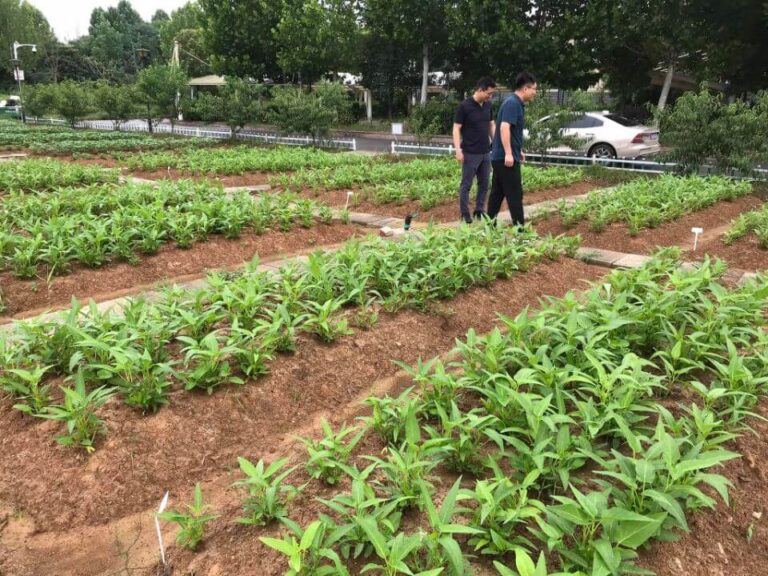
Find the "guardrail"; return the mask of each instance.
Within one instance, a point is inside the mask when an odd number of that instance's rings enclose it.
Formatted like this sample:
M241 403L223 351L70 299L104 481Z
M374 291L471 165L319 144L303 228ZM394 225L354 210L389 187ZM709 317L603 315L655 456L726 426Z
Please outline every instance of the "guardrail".
M272 144L300 146L314 145L322 147L357 151L357 143L355 138L347 139L321 139L313 142L311 138L306 136L294 136L268 132L242 131L234 135L237 140L262 142ZM220 130L186 126L176 126L173 133L178 135L201 138L222 139L227 139L231 137L230 130ZM107 120L85 120L77 123L75 127L99 130L114 130L114 122ZM121 124L121 130L128 132L148 132L147 122L143 120L132 120ZM28 122L51 125L67 125L66 121L60 119L46 118L27 118ZM171 127L167 124L158 124L152 128L155 133L171 134Z
M526 163L566 166L581 166L600 165L608 169L633 171L651 174L672 173L678 171L678 164L671 162L662 162L630 158L605 158L563 154L546 154L526 153ZM391 146L391 154L450 155L456 153L453 145L430 144L426 145L410 142L398 142L392 141ZM734 171L727 176L737 179L768 179L768 169L762 168L756 168L748 175ZM710 175L716 173L715 169L711 166L702 166L699 172L700 175Z

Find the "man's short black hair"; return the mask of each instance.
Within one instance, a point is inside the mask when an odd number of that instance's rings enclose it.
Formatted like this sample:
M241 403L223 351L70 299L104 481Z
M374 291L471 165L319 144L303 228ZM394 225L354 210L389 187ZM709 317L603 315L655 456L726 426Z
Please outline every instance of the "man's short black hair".
M516 91L528 85L533 85L538 83L534 75L526 71L523 71L516 77L514 86Z
M488 77L482 77L476 82L475 89L476 90L486 91L490 88L496 88L496 84L492 78Z

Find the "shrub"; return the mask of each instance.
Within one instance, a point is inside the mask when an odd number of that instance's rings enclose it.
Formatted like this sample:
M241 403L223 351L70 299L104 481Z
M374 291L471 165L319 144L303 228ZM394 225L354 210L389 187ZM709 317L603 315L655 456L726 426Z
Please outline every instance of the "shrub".
M765 162L768 158L768 142L764 136L768 131L768 92L760 92L751 103L740 99L730 103L724 103L722 94L713 94L703 87L699 92L689 92L678 98L674 106L663 109L655 109L654 114L659 126L661 143L670 148L665 156L670 160L678 163L683 172L693 172L710 162L717 172L726 173L734 170L748 174L757 163Z

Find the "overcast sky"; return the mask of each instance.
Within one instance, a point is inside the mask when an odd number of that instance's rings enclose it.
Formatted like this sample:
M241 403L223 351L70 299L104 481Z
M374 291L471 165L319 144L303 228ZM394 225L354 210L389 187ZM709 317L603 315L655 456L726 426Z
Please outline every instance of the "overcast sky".
M52 27L59 40L68 41L87 34L90 20L90 16L94 8L100 7L104 8L117 5L119 0L28 0L28 2L38 8L45 16ZM144 20L149 21L153 14L159 9L165 10L169 14L175 9L185 4L187 0L131 0L131 5L137 10Z

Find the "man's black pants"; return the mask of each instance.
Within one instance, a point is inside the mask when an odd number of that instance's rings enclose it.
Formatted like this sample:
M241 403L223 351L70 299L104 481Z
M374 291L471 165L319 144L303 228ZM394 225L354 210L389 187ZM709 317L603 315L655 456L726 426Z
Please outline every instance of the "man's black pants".
M493 172L491 190L488 202L488 217L492 219L496 218L500 210L502 202L506 199L513 225L524 226L523 193L520 162L516 161L512 167L506 167L503 160L492 161Z

